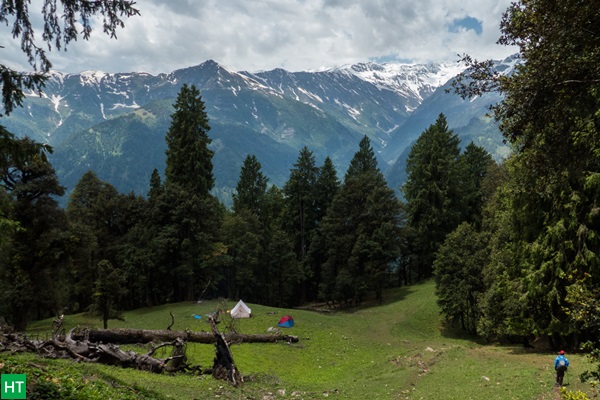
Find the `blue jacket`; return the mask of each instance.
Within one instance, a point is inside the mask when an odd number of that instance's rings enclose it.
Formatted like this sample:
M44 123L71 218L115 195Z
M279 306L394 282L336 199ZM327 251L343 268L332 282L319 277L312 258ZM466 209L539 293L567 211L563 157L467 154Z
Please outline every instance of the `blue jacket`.
M561 360L564 360L567 367L569 367L569 362L567 358L563 355L558 355L560 356L557 356L554 362L554 368L557 369L559 364L560 359Z

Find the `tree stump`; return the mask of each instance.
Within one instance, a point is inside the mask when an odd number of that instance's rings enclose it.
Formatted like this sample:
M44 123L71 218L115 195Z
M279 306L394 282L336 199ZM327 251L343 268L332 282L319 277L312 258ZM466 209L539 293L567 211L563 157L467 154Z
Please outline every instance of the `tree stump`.
M243 378L236 366L228 344L223 334L217 330L215 318L211 316L209 320L216 342L215 344L216 348L216 353L213 364L213 370L212 374L215 379L226 380L236 387L243 383Z

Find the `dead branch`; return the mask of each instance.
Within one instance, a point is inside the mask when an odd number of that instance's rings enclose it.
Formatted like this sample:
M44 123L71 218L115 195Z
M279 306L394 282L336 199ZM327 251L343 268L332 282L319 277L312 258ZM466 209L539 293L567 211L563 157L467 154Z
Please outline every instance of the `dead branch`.
M140 355L132 351L124 351L114 344L93 343L87 340L81 341L73 339L73 329L66 336L64 341L55 338L45 341L39 341L31 340L24 335L8 334L0 334L0 351L23 352L33 352L47 357L60 358L68 358L86 362L96 362L109 365L116 365L126 368L131 368L160 373L165 370L169 361L180 359L186 355L178 355L163 359L154 358L152 355L160 345L151 349L148 353ZM178 345L173 342L165 345ZM183 368L180 363L179 369Z
M171 317L171 323L166 329L170 331L172 326L174 325L174 317L172 313L173 312L169 312L169 313Z

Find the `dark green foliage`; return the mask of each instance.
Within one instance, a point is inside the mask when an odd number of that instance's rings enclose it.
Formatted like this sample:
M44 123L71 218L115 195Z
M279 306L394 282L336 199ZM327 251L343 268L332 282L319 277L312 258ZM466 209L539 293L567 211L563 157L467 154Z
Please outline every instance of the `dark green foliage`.
M459 171L461 178L460 188L463 208L461 220L474 224L476 228L480 228L482 215L482 209L487 199L482 186L490 167L494 162L491 155L483 148L470 143L461 155L459 159Z
M4 127L0 125L0 185L15 198L19 198L26 196L33 200L39 195L43 194L43 189L39 187L28 191L28 187L42 185L50 190L49 194L63 195L64 189L57 190L58 182L52 171L51 176L47 176L44 171L44 164L49 165L47 159L47 153L51 153L53 149L49 146L37 143L28 138L17 139L13 134L7 131ZM28 165L34 162L38 168Z
M305 270L308 288L306 292L314 294L307 297L308 300L315 300L322 281L322 267L326 260L327 256L327 250L321 229L323 221L339 189L340 185L336 171L330 158L327 157L320 169L315 184L315 208L317 225L316 229L312 232L309 250L305 263Z
M80 180L74 189L70 197L67 209L67 215L70 224L74 242L74 251L73 255L74 267L71 272L75 284L73 288L74 311L85 309L92 303L94 288L97 277L97 266L100 261L105 259L114 264L118 263L119 244L136 219L123 208L125 196L119 194L113 186L101 180L90 170Z
M2 232L0 259L0 274L3 287L0 296L2 307L17 330L25 330L29 317L44 317L53 314L64 305L64 293L61 294L63 275L68 262L69 241L64 213L58 206L53 196L61 196L64 192L64 187L60 186L54 172L45 155L46 148L28 139L15 139L8 133L3 130L2 145L10 150L3 152L0 161L0 178L4 193L1 214L8 229ZM30 315L33 310L37 311L37 315Z
M218 281L219 277L217 271L207 268L207 263L214 253L215 246L217 245L215 233L222 222L222 212L216 199L209 195L203 196L193 193L176 184L166 184L164 204L167 212L163 225L159 228L164 231L161 236L166 243L166 265L171 277L173 295L171 299L175 301L192 300L201 294L202 288Z
M436 283L436 293L441 311L447 321L453 323L460 323L461 328L475 334L479 318L479 298L484 290L482 271L483 267L487 262L487 243L483 235L476 230L471 224L463 222L456 230L449 234L437 253L434 263L434 275Z
M323 164L319 169L317 178L315 184L315 202L317 217L316 216L317 221L321 221L326 214L328 209L332 202L335 195L340 187L340 183L334 166L332 160L327 156Z
M297 161L291 170L290 177L283 190L286 198L286 230L294 236L295 247L298 260L302 261L305 259L310 243L310 233L315 227L316 222L315 217L315 183L317 178L318 170L315 163L315 158L313 154L307 147L303 147L300 152Z
M277 306L289 306L299 303L296 297L298 284L304 276L294 250L292 235L282 229L282 216L285 210L289 212L281 190L273 185L266 191L266 178L262 175L260 163L254 156L248 156L242 168L237 186L238 190L234 197L234 212L226 217L221 229L221 239L227 250L227 254L220 258L224 277L224 287L230 298L242 298L248 301Z
M207 196L214 185L212 166L213 151L208 148L211 140L208 136L209 127L204 103L201 98L199 90L193 85L189 87L184 83L179 93L175 105L175 110L171 117L171 125L166 136L167 149L166 153L167 157L165 175L168 182L172 184L176 184L189 191L201 196Z
M217 201L210 193L214 183L212 164L213 153L208 147L211 141L207 134L210 128L204 105L199 92L193 84L190 88L184 83L178 95L170 127L166 135L167 155L164 190L156 198L151 200L158 209L153 215L161 220L150 222L151 230L159 234L160 239L157 248L169 274L171 291L170 300L191 300L201 295L204 289L216 284L220 277L216 270L211 267L213 257L219 253L216 235L222 220L222 210ZM153 174L153 198L160 186L157 178L157 174Z
M600 20L600 3L569 0L558 3L550 1L513 3L504 15L501 25L501 44L518 46L522 62L512 75L502 76L491 72L488 63L471 62L475 85L460 88L464 95L477 94L479 90L498 89L505 97L493 110L505 137L516 150L508 165L508 179L500 188L495 200L495 209L489 212L489 219L483 223L492 232L490 261L485 270L487 288L483 304L482 332L489 335L514 334L551 335L558 346L561 337L580 330L571 323L564 307L570 281L579 279L589 274L589 286L595 290L600 283L598 254L600 250L598 209L600 161L597 142L600 125L600 88L598 58L598 43Z
M268 283L259 279L258 275L264 267L260 262L264 252L263 245L263 231L260 227L260 222L257 217L245 208L235 214L226 216L221 227L221 238L227 249L227 258L222 262L225 292L229 298L242 298L248 301L258 300L261 294L259 289L261 285Z
M375 158L375 154L372 148L370 141L366 135L361 140L359 144L359 149L352 159L345 175L345 181L352 177L356 177L364 173L378 170L377 159Z
M101 260L97 266L97 277L95 284L93 295L93 302L90 307L90 311L102 317L104 329L107 329L107 324L109 319L122 319L122 315L117 308L121 297L126 293L125 284L126 278L122 271L113 267L111 263L107 260Z
M448 127L444 115L440 115L434 124L424 131L413 147L408 157L407 166L408 179L403 189L406 200L408 222L411 232L411 268L417 280L430 277L435 253L443 242L447 234L454 230L462 220L463 199L460 187L460 171L458 162L460 153L458 137Z
M266 191L268 179L264 175L261 170L261 165L254 155L249 155L245 160L241 170L239 179L236 188L236 192L233 196L233 211L238 212L245 209L258 216L262 215L262 205Z
M351 163L351 171L347 173L344 183L334 198L321 225L322 245L326 252L326 260L323 264L322 278L319 294L323 300L359 304L370 291L381 301L382 290L389 280L392 262L399 256L401 236L399 223L403 211L392 190L388 188L382 175L377 166L374 154L367 139L362 141L359 149Z

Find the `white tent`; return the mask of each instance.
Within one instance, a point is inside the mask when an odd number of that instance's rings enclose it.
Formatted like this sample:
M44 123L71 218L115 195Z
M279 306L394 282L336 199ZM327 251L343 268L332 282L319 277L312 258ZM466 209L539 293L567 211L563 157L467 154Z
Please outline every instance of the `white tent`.
M248 307L246 305L241 299L236 305L230 312L231 317L234 318L249 318L251 315L251 309Z

